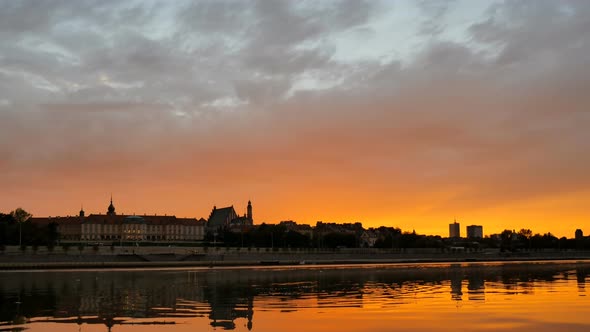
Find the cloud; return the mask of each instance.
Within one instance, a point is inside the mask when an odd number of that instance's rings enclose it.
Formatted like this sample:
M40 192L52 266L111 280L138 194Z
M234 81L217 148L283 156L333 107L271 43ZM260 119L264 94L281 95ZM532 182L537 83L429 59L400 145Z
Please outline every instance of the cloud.
M8 193L16 193L18 181L51 189L66 181L75 191L88 184L98 187L121 186L121 191L153 186L184 194L194 191L204 199L223 197L223 191L247 195L248 188L257 188L257 195L284 207L278 197L311 206L307 215L319 213L321 197L330 197L341 211L323 212L329 216L362 215L362 209L378 212L370 217L381 221L397 213L417 220L427 215L445 218L450 211L479 211L588 191L590 183L586 170L590 161L581 151L587 151L590 98L584 89L590 83L588 5L585 1L532 1L479 4L482 15L469 24L452 21L460 2L401 3L346 1L314 2L260 1L244 2L222 1L129 3L84 1L48 3L45 11L31 10L32 2L1 2L0 29L0 55L0 178L8 184ZM404 59L388 51L369 57L351 55L368 44L353 38L358 44L341 43L360 30L371 31L361 36L386 40L412 50ZM412 41L400 40L386 23L405 8L415 8L421 17L406 17L414 32ZM363 201L353 205L351 191L363 193ZM339 51L352 54L344 61L335 56ZM460 26L465 26L463 33L447 38ZM267 218L280 218L278 210ZM392 203L401 211L391 212Z

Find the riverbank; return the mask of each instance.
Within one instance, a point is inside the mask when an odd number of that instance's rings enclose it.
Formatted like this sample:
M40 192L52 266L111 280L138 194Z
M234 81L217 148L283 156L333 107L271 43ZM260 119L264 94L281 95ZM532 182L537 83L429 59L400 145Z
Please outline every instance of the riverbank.
M0 254L0 270L66 269L139 268L212 267L253 266L325 265L342 264L382 264L405 263L443 263L533 261L557 261L561 260L590 261L590 251L552 251L509 253L501 253L497 251L483 251L467 253L430 252L368 249L328 250L283 250L279 251L269 250L210 250L205 251L194 248L163 248L151 249L130 247L106 251L98 251L89 253L62 252L26 253L11 251Z

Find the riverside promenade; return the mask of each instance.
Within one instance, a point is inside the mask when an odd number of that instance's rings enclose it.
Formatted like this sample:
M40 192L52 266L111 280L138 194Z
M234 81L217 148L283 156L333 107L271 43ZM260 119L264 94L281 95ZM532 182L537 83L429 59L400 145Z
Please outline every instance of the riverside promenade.
M401 263L447 263L470 262L518 261L569 260L583 261L590 260L590 251L563 251L551 250L502 253L498 250L491 250L468 252L450 252L434 249L371 249L322 249L232 248L175 247L131 247L86 247L81 250L74 248L65 251L59 246L50 251L43 247L34 251L30 248L23 253L18 247L8 247L0 253L0 270L47 269L121 268L196 267L241 266L317 265L332 264L378 264Z

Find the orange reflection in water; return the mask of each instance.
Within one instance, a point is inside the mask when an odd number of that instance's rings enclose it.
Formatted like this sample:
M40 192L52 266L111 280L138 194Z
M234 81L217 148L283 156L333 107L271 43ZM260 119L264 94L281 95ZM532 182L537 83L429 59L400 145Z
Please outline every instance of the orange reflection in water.
M399 265L380 267L321 267L309 269L255 269L196 271L147 271L127 272L121 276L118 272L77 274L76 294L62 293L69 282L60 283L67 274L40 275L29 282L0 276L5 287L4 298L9 298L7 289L20 287L26 293L40 292L39 297L48 292L39 286L46 285L58 298L66 294L72 298L56 302L64 317L32 317L30 323L11 327L25 327L30 331L109 331L178 331L231 330L242 331L391 331L513 331L587 331L590 327L590 308L587 304L585 284L590 270L590 263L525 264L450 264ZM96 314L76 318L68 315L67 310ZM4 281L16 282L14 287Z

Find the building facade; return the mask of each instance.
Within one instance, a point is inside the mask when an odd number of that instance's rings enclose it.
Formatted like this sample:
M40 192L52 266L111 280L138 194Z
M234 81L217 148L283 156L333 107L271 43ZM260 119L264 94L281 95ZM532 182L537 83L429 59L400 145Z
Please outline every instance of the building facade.
M479 225L471 225L466 227L466 232L468 240L469 239L475 239L479 238L479 239L483 238L483 226Z
M460 224L455 221L453 222L455 223L449 224L449 237L452 238L460 238Z
M111 198L106 214L91 214L87 216L82 208L78 216L35 218L31 218L31 222L39 224L56 223L61 241L71 241L111 243L122 242L165 242L188 241L200 241L204 240L206 223L205 219L187 218L178 218L174 216L142 215L117 215Z

